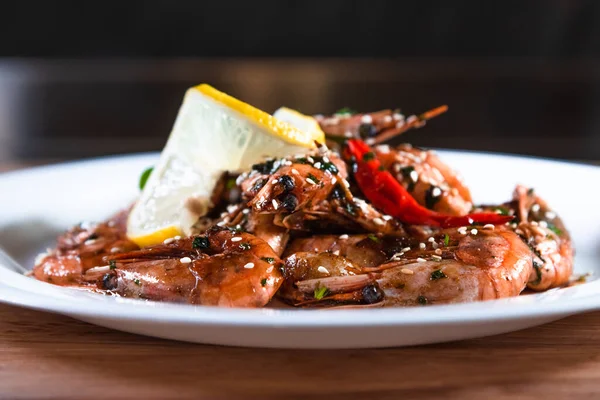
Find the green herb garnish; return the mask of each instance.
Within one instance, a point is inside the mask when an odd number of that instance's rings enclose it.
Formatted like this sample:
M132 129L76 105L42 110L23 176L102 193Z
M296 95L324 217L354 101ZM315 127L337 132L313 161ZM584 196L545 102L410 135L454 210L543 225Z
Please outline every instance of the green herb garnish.
M268 279L264 278L262 279L261 280L261 286L265 287L264 286L266 285L267 281L267 280Z
M535 188L529 188L527 192L528 196L530 196L534 195L535 190L533 189Z
M506 216L510 214L509 210L508 209L504 207L498 206L499 207L495 207L493 210L500 215L504 215Z
M335 112L334 114L338 116L345 115L351 115L356 114L356 111L355 111L348 107L343 107Z
M275 260L273 257L261 257L261 261L262 260L268 263L272 264Z
M417 301L420 305L426 305L428 303L428 299L424 296L418 296Z
M375 235L374 234L370 234L366 237L372 241L376 243L379 242L379 238Z
M240 249L244 250L248 250L252 247L251 246L249 243L245 242L246 243L240 243L239 248L240 246Z
M110 260L109 263L109 269L112 270L116 269L117 268L116 263L116 261L114 260Z
M444 239L444 246L446 246L446 248L449 244L450 238L448 234L445 234Z
M337 175L338 173L339 172L337 167L331 162L323 162L321 165L320 169L326 171L328 171L334 175Z
M146 183L150 176L154 168L152 167L150 167L148 168L142 172L141 177L140 175L139 186L140 190L143 190L146 184Z
M320 286L314 290L314 297L316 300L320 300L325 297L328 293L329 292L328 288L324 286Z
M550 222L547 222L547 227L557 235L560 236L563 234L563 231L557 227L556 226L556 225Z
M226 189L230 190L236 187L236 179L234 178L229 178L226 183Z
M437 280L445 278L447 278L447 276L441 269L437 269L439 270L436 270L431 273L430 280Z
M363 161L367 162L375 159L375 154L372 152L368 152L363 155Z
M134 283L139 286L140 284L141 286L140 280L138 279L134 279Z

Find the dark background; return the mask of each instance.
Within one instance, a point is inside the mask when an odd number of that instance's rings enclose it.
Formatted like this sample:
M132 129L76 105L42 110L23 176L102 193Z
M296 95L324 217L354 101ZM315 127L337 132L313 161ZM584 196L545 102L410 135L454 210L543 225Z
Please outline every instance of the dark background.
M308 113L329 113L346 106L363 111L399 107L406 113L418 113L441 104L448 104L450 112L430 123L426 129L407 134L403 139L424 146L500 151L581 160L600 160L600 1L565 0L531 1L360 1L325 0L319 1L89 1L83 2L11 1L0 4L0 161L14 159L38 160L74 158L160 149L165 141L186 88L204 81L271 112L283 104Z

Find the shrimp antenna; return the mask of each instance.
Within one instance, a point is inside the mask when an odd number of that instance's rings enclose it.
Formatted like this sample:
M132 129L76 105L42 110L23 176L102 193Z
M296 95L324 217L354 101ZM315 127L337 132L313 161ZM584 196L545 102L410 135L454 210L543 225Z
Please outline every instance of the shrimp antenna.
M414 115L407 118L406 122L402 125L398 127L384 131L385 132L379 135L374 138L374 143L379 144L387 141L411 129L415 128L420 128L425 125L425 122L444 113L449 109L447 105L440 106L425 112L417 116Z

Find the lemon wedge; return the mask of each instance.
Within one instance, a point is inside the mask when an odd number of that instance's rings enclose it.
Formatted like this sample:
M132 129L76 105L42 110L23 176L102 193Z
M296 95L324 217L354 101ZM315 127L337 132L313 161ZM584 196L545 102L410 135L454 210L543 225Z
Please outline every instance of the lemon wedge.
M193 224L211 208L210 196L217 181L224 171L237 171L248 169L254 164L262 161L265 156L276 157L285 157L315 146L315 141L324 143L324 133L314 130L304 131L250 105L217 90L205 83L187 90L169 138L157 164L147 180L139 199L132 209L128 220L127 234L130 239L142 247L159 243L174 236L188 234Z
M287 123L299 129L304 132L309 133L312 137L319 138L319 142L323 143L324 141L325 135L316 119L311 116L305 115L296 110L285 107L282 107L274 112L273 117L279 120Z

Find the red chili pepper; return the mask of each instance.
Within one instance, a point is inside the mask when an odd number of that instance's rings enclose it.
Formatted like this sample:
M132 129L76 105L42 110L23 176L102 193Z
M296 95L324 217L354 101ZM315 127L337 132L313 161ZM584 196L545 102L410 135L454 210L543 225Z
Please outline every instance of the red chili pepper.
M505 216L494 213L475 213L462 216L453 216L433 211L421 206L410 194L392 175L389 171L385 170L368 145L359 139L352 139L347 141L345 152L347 158L355 157L356 165L354 176L356 181L365 196L375 207L405 223L419 225L439 226L444 228L471 225L475 223L480 224L503 224L513 219L513 216Z

